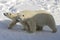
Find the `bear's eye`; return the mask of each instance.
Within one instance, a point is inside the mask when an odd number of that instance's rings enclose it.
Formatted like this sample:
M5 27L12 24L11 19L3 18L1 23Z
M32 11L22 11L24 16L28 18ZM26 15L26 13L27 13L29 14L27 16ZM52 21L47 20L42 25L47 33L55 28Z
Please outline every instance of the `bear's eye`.
M22 15L23 17L25 16L23 15Z
M11 15L11 14L10 13L10 15Z

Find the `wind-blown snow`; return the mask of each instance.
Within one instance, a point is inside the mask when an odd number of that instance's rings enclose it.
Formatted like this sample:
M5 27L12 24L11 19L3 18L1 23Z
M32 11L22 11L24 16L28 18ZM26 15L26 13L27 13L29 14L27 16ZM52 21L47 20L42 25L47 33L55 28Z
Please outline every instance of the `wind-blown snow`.
M0 0L0 40L60 40L60 17L59 19L60 15L60 0ZM44 27L43 31L41 31L33 33L29 33L20 29L24 28L22 27L21 24L18 23L15 25L16 26L11 29L8 29L9 24L11 23L11 19L8 18L3 15L3 13L8 12L16 13L23 10L40 10L38 9L46 10L50 12L52 12L50 13L54 16L56 23L56 24L58 31L55 33L51 33L51 31L48 27Z

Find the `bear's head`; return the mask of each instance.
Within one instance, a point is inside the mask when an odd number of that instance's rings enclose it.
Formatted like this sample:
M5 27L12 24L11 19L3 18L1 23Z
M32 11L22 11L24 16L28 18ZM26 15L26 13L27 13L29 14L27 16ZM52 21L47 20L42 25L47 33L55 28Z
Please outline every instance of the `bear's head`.
M22 21L22 20L24 17L24 15L19 13L3 13L4 15L5 16L13 20Z
M5 16L11 19L14 19L17 15L14 13L4 13Z

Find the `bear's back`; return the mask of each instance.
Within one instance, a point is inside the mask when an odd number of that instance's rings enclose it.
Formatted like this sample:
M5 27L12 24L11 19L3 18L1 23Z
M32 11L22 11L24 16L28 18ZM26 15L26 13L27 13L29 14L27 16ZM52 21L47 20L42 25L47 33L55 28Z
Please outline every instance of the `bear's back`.
M47 11L43 10L31 11L33 10L23 10L25 11L21 11L21 15L24 15L24 18L30 18L38 14L43 14L41 13L49 14Z

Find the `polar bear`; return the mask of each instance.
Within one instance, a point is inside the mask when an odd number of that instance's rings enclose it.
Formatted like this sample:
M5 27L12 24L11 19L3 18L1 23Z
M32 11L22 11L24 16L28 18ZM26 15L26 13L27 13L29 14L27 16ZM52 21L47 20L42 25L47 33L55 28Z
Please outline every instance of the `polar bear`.
M53 33L55 33L57 30L54 18L53 17L50 13L45 10L38 10L34 11L30 10L25 10L18 13L13 14L15 13L4 13L4 15L12 19L13 21L10 25L9 30L11 28L18 22L22 23L24 25L24 29L25 29L30 32L34 32L38 30L42 30L45 25L46 25L50 28L51 28Z

